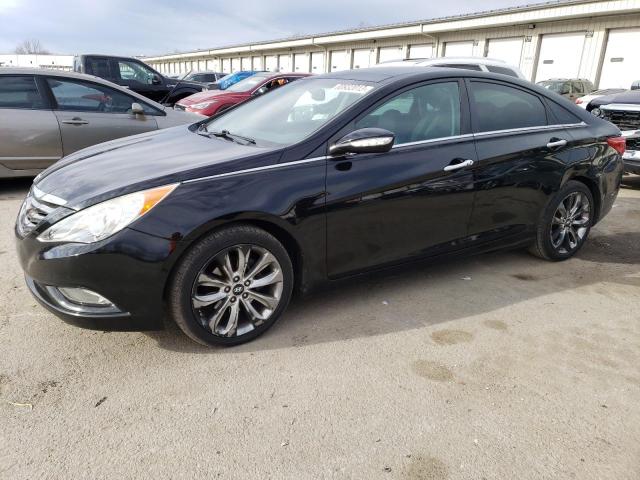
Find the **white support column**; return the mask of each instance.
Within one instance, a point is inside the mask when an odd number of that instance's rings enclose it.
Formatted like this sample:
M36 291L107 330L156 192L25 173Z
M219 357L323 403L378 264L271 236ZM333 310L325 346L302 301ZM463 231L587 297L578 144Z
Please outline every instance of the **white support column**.
M540 42L540 36L536 34L525 37L521 62L521 70L525 76L525 77L534 82L534 77Z

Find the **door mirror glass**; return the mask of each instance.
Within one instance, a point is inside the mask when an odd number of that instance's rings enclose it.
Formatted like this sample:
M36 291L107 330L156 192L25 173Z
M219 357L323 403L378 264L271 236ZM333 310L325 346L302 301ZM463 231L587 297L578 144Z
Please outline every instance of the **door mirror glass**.
M254 95L260 95L265 94L268 90L269 89L265 86L263 86L254 92Z
M330 147L330 154L335 156L346 154L379 153L384 153L389 151L393 146L395 139L395 135L391 132L387 130L378 128L363 128L350 133L345 136Z
M154 85L158 85L162 83L160 77L156 74L155 73L152 77L152 84Z
M139 103L135 102L131 104L131 113L135 115L143 115L144 113L144 108Z

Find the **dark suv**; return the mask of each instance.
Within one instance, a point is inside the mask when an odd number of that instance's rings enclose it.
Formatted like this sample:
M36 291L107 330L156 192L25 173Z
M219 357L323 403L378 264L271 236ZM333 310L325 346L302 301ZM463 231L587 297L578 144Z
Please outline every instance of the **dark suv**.
M127 88L155 101L166 103L171 105L185 97L207 89L203 83L173 79L165 77L140 60L134 58L99 55L81 55L74 58L74 68L76 72L84 73L100 77Z
M585 79L550 79L543 81L537 82L538 85L561 95L575 102L576 99L589 94L595 90L593 83L589 80Z

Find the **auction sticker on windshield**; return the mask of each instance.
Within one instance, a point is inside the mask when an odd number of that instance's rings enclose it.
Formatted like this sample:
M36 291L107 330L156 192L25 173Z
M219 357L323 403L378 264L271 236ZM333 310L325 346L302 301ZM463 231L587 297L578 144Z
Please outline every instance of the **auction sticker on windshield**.
M356 84L337 84L332 90L354 93L363 94L367 93L374 88L368 85Z

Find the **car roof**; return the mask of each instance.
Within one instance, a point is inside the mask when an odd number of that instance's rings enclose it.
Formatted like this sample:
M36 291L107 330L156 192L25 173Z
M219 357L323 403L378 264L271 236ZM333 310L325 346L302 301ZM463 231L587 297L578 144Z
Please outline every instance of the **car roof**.
M165 110L162 105L129 89L127 89L109 81L99 77L91 75L69 71L51 69L33 68L0 68L0 75L33 75L55 77L90 81L94 83L98 83L126 94L153 106L161 110Z

